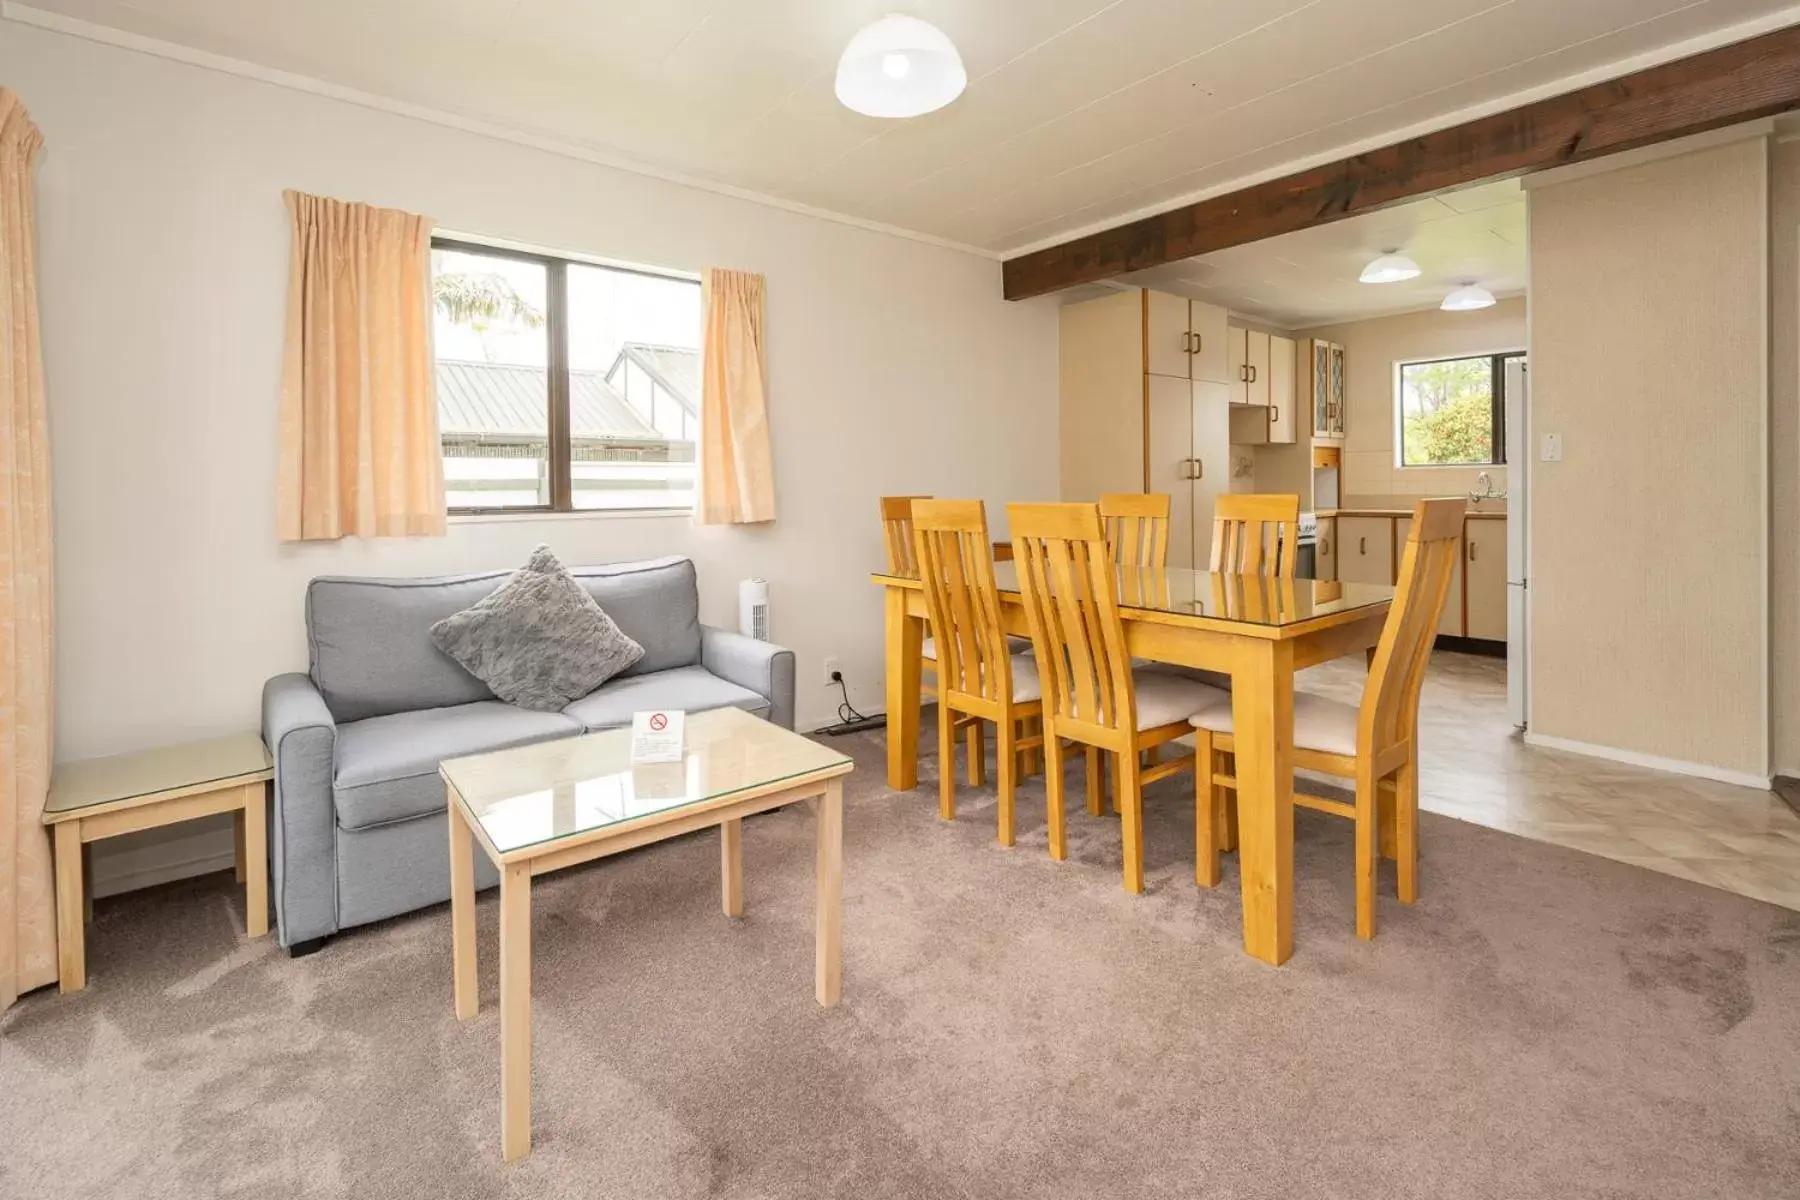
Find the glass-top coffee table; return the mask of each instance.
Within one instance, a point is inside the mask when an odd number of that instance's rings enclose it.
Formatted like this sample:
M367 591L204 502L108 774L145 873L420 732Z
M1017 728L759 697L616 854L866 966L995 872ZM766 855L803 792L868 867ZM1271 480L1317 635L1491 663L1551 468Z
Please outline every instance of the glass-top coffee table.
M833 1007L840 997L842 858L842 778L853 769L852 759L740 710L730 708L687 715L683 762L632 767L629 728L445 761L439 770L447 785L452 893L454 999L457 1016L465 1021L478 1015L474 849L477 844L500 871L500 981L502 1152L508 1162L530 1150L530 878L717 825L721 832L722 907L727 917L742 915L741 819L798 801L817 798L815 995L820 1006Z

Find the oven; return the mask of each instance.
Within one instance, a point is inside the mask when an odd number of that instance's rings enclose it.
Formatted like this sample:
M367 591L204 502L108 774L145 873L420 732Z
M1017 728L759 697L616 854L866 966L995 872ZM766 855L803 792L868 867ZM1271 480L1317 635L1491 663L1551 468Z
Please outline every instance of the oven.
M1298 579L1316 579L1316 551L1318 536L1318 520L1315 513L1303 511L1300 515L1296 535L1296 547L1295 574Z

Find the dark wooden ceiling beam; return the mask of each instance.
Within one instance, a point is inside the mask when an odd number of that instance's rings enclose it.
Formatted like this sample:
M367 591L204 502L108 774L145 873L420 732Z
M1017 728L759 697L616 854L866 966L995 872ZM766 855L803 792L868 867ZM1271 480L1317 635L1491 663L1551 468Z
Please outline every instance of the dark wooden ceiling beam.
M1469 185L1566 165L1800 108L1800 26L1795 26L1222 195L1007 260L1002 266L1005 298L1022 299L1327 223Z

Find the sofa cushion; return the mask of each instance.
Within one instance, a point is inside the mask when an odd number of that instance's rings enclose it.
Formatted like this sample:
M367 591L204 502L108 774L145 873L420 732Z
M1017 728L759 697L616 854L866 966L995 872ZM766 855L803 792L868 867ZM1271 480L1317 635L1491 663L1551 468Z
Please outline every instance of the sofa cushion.
M548 550L540 545L528 566L479 603L432 625L432 642L488 685L501 700L532 711L557 712L576 699L589 694L640 659L645 649L627 636Z
M306 602L310 673L334 719L341 723L413 710L443 708L494 698L488 687L431 644L430 626L483 600L512 576L510 570L470 575L408 579L321 577L310 582ZM645 648L645 655L625 674L642 674L699 663L701 638L694 563L682 557L603 566L571 568L571 573L627 635Z
M698 666L687 666L645 675L621 676L567 707L563 713L589 731L630 725L634 712L661 709L694 712L733 706L765 716L770 702L760 694L727 681Z
M338 726L333 789L338 825L345 829L359 829L442 810L446 802L445 786L437 772L442 760L576 735L581 727L560 713L536 713L492 700L456 706L393 714Z

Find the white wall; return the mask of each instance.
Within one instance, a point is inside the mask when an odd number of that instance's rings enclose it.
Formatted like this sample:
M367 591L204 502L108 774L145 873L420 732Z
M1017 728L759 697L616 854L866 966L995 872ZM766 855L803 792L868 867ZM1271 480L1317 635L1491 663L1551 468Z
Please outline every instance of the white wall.
M20 93L48 143L38 176L40 276L55 480L57 585L57 756L62 761L256 725L263 679L306 666L301 595L307 578L326 573L405 575L512 567L541 541L575 564L684 552L698 561L703 620L733 625L737 580L755 573L771 580L775 638L799 651L799 724L809 728L832 720L836 697L818 682L823 658L839 658L864 711L882 706L881 603L866 574L883 562L876 497L887 492L982 496L990 505L1057 494L1055 302L1004 303L996 262L613 169L376 110L14 24L0 24L0 79ZM684 518L536 518L453 525L448 538L285 546L274 540L276 409L288 256L284 187L428 213L448 229L690 271L718 264L768 275L772 411L780 520L766 529L700 529Z

